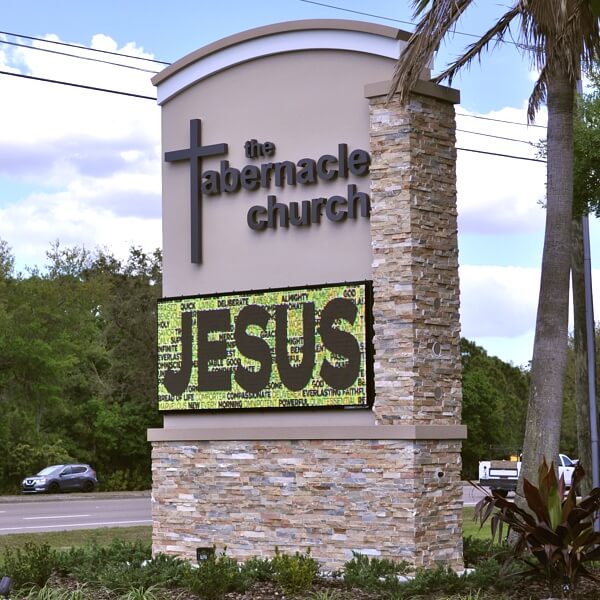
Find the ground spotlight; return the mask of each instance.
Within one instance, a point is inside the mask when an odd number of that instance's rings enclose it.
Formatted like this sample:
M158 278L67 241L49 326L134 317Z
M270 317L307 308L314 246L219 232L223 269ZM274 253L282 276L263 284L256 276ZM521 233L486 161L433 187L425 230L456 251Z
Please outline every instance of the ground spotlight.
M3 596L4 598L8 598L11 590L12 585L12 581L10 577L4 576L0 581L0 596Z

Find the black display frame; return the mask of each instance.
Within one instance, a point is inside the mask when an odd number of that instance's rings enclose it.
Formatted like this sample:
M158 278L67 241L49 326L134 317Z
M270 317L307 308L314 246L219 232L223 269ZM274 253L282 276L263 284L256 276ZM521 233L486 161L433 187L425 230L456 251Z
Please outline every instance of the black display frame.
M225 298L234 296L255 295L267 293L293 293L299 291L309 291L344 286L364 286L365 305L364 310L364 337L365 383L366 395L365 402L360 404L346 405L341 403L324 405L306 406L256 406L208 408L158 408L160 414L219 414L237 412L241 413L274 412L302 411L345 410L368 410L372 408L374 400L374 387L373 304L373 284L371 280L329 282L322 284L316 284L265 288L201 294L196 294L164 297L157 300L157 316L156 320L157 334L157 360L156 383L157 405L160 380L160 375L158 367L158 333L159 325L158 304L176 301L181 302L205 298Z

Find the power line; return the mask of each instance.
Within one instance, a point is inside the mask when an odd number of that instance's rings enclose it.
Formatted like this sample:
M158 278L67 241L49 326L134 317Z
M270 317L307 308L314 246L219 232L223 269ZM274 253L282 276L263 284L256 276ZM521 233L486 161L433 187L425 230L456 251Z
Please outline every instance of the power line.
M325 7L344 12L347 12L363 16L367 16L398 23L414 26L416 25L416 23L370 13L359 11L337 6L311 0L299 0L302 2ZM459 31L453 30L454 35L455 34L473 38L481 38L478 35ZM509 44L519 47L522 47L515 42L508 41L503 39L497 41Z
M347 12L363 16L367 16L398 23L414 26L417 24L416 23L393 18L366 12L350 9L312 0L298 0L301 2L325 7L344 12ZM505 120L482 117L474 115L469 115L460 113L456 113L457 115L476 118L530 127L547 128L544 126L532 124L531 125ZM479 35L458 31L452 31L456 34L480 39ZM501 39L497 42L513 45L520 48L523 45L514 42Z
M107 54L121 57L130 58L142 61L146 61L166 65L170 65L171 63L159 60L116 52L86 47L59 41L51 40L3 31L0 31L0 35L7 35L9 36L47 43L87 50L87 51Z
M132 69L154 74L158 73L158 71L130 65L123 64L91 57L89 57L53 50L46 48L42 48L0 39L0 43L24 48L37 51L40 51L57 55L71 57L84 60ZM77 46L73 46L71 47L80 48ZM81 48L86 50L88 48Z
M18 73L0 70L0 74L49 83L51 83L95 91L120 95L131 97L156 101L156 97L110 89L63 81ZM546 163L544 160L518 156L465 148L457 148L457 150L465 151L513 159ZM531 144L531 142L523 140L479 132L458 129L455 131L459 132L515 142ZM517 125L524 125L526 124L516 122L460 113L456 115L482 119L496 122L516 124ZM117 66L121 66L128 67L126 65L70 54L46 50L53 53L105 63ZM115 54L127 57L138 58L123 54L103 51L111 54ZM6 43L21 46L21 44L0 40L0 43ZM59 44L80 49L79 46L63 43ZM543 128L545 126L533 125L531 126ZM30 46L24 46L27 48L38 49ZM145 71L154 72L144 69L138 69ZM300 0L304 2L310 0ZM18 36L22 38L28 36ZM39 38L29 38L33 40Z
M0 34L52 44L55 44L75 49L101 53L127 58L167 65L172 64L165 61L121 53L91 48L63 42L8 32L0 31ZM414 23L370 13L343 8L312 0L299 0L303 2L339 10L405 24L414 25ZM480 116L457 112L455 115L460 116L516 125L520 126L541 128L546 129L546 126L533 124L529 124L512 121ZM64 55L87 60L93 60L112 65L144 71L151 73L156 73L156 71L142 69L138 67L120 64L67 53ZM20 44L0 39L0 43L24 47L33 50L38 50L60 54L60 52ZM474 34L455 32L472 37L479 37Z
M530 145L534 145L534 142L526 140L519 139L489 134L487 133L471 131L459 129L455 131L464 133L477 135L481 136L509 141L522 143Z
M110 61L55 51L49 49L39 48L5 40L0 40L0 44L6 44L50 53L80 59L136 70L153 74L157 74L157 71ZM511 124L528 127L546 128L545 126L532 124L528 124L511 121L461 113L456 112L456 116L460 116ZM507 140L526 143L531 143L521 140L489 135L489 137L496 137ZM70 44L61 44L63 45L79 49L90 50L95 50ZM109 54L114 54L129 58L136 58L128 55L110 52ZM463 131L466 133L472 133L478 135L487 135L482 133ZM35 40L40 38L31 38ZM310 1L308 0L300 0L303 1ZM168 63L161 63L162 64L170 64Z
M89 90L116 94L126 96L137 98L153 100L156 101L156 97L149 96L104 88L97 87L57 80L39 77L12 72L0 70L0 74L38 81L81 88Z
M39 77L12 72L0 70L0 74L49 83L63 85L85 89L92 91L111 93L131 97L156 101L156 97L149 96L127 92L92 86ZM487 151L465 148L457 147L458 150L488 155L514 159L530 161L535 162L546 163L545 160L491 152ZM500 137L482 133L481 135L492 137ZM512 140L515 141L524 141L522 140ZM475 132L466 132L469 133L477 133ZM500 138L503 139L511 139L509 138Z
M349 9L328 4L311 0L299 0L303 2L328 8L336 9L340 11L347 12L364 16L368 16L380 19L404 24L413 26L416 24L409 21L405 21L398 19L355 10Z
M546 129L547 127L543 125L530 124L511 121L509 120L505 120L487 117L476 115L472 115L464 113L458 113L457 111L456 115L459 116L467 117L485 120L503 123L511 124L528 127L533 127Z
M470 152L500 157L507 158L523 160L527 161L543 163L547 163L547 161L545 160L518 156L505 154L473 149L457 147L457 150Z

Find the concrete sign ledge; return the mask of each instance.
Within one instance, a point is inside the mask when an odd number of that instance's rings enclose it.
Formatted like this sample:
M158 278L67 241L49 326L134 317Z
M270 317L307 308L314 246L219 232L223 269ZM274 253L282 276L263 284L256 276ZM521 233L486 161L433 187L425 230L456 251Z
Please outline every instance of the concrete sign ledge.
M164 441L267 440L294 440L298 439L307 440L355 439L370 440L461 440L467 438L467 428L463 425L368 425L364 426L322 426L300 427L260 427L202 428L198 427L190 428L148 429L148 440L153 442Z

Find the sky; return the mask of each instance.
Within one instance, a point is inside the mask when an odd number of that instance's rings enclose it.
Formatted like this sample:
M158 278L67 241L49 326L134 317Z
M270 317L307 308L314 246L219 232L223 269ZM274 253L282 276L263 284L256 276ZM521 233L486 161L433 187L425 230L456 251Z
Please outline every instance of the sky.
M191 52L220 38L262 25L300 19L329 18L369 21L413 31L411 2L399 0L328 0L322 3L303 0L168 0L105 0L93 3L76 0L3 0L0 23L0 137L0 238L10 245L19 271L36 266L43 270L51 244L105 249L124 259L132 245L150 251L161 247L161 184L160 111L150 79L153 73ZM545 137L546 111L541 109L534 126L526 126L526 106L537 72L510 40L494 47L452 82L462 95L457 110L459 249L461 296L461 335L484 347L488 353L519 366L528 366L532 353L544 227L545 163L481 154L472 150L536 159L535 143ZM454 36L441 46L434 63L435 73L496 21L510 3L487 0L474 6L461 21ZM600 297L600 227L594 218L590 218L594 297ZM50 83L16 76L21 74L125 92L128 96ZM37 38L72 44L77 48L28 39ZM137 59L90 51L86 48L130 55Z

